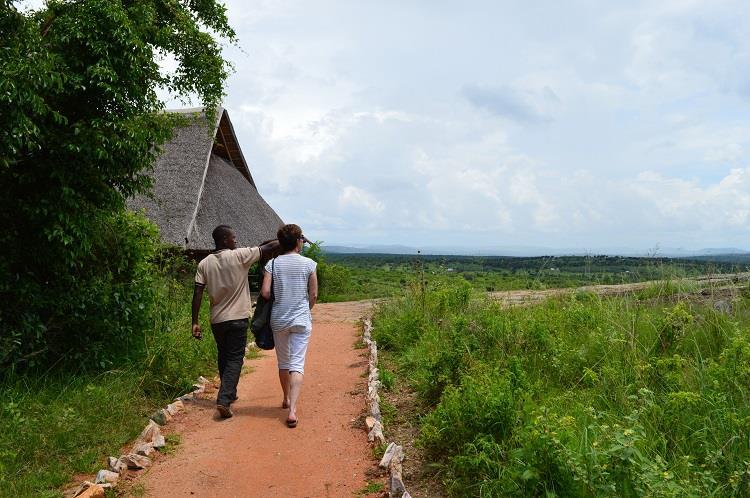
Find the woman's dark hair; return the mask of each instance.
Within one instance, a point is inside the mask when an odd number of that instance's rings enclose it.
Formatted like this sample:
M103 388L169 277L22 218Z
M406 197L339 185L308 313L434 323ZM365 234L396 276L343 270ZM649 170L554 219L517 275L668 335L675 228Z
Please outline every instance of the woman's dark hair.
M288 224L280 227L277 232L277 237L283 251L291 251L296 247L299 239L302 238L302 230L297 224Z

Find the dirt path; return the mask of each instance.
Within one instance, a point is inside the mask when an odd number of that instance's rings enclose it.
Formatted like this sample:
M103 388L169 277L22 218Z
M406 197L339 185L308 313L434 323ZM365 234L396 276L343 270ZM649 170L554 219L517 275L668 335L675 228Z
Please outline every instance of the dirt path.
M139 478L133 489L145 489L145 497L350 497L368 483L365 472L376 465L362 428L354 427L364 409L364 379L360 376L366 369L366 358L361 355L363 350L354 349L360 330L357 322L369 309L371 302L320 304L314 308L314 328L308 352L304 385L298 408L299 426L293 430L285 426L286 410L279 408L282 399L274 353L264 353L263 358L247 361L251 371L242 377L238 391L239 400L233 405L235 417L223 421L215 413L213 397L191 405L190 409L167 426L169 431L180 433L181 441L174 456L161 457L145 475Z

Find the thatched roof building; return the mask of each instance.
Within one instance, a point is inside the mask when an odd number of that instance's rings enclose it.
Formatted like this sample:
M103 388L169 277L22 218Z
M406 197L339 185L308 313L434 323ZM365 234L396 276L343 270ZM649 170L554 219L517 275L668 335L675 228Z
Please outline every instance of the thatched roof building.
M175 130L171 141L163 145L163 152L157 160L153 170L154 186L151 196L136 196L128 201L128 207L134 210L145 210L146 216L158 225L163 241L179 246L190 252L199 254L209 252L215 247L210 233L219 224L230 225L236 230L239 245L256 245L265 240L275 238L278 227L284 222L259 194L240 147L227 111L221 107L217 112L216 121L210 124L202 108L171 111L190 114L188 125Z

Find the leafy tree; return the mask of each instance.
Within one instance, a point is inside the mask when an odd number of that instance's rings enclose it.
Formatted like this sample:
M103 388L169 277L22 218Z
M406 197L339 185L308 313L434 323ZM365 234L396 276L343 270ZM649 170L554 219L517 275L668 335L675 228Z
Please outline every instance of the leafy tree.
M165 113L157 92L160 88L186 101L196 98L208 109L215 109L223 96L223 85L230 69L216 37L236 41L222 5L215 0L49 0L41 11L20 12L12 0L0 0L0 141L0 245L4 254L0 261L0 365L24 365L35 361L77 357L104 365L115 351L137 343L138 331L148 320L147 268L143 267L156 239L152 226L124 211L124 199L136 193L147 192L150 184L149 172L162 144L168 140L177 118ZM160 68L159 59L172 56L177 68L169 73Z
M325 301L343 294L350 288L352 276L350 269L344 266L327 262L325 256L323 249L323 241L316 241L316 242L304 248L302 254L312 259L318 263L317 268L317 275L318 277L320 300Z

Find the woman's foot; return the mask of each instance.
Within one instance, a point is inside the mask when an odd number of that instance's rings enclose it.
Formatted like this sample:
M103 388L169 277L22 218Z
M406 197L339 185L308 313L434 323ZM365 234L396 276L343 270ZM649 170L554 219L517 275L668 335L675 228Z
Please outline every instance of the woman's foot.
M282 402L281 408L284 409L288 409L289 407L289 402L286 400Z
M286 423L287 427L291 428L295 428L297 425L297 420L296 413L295 413L290 410L290 411L287 416Z

